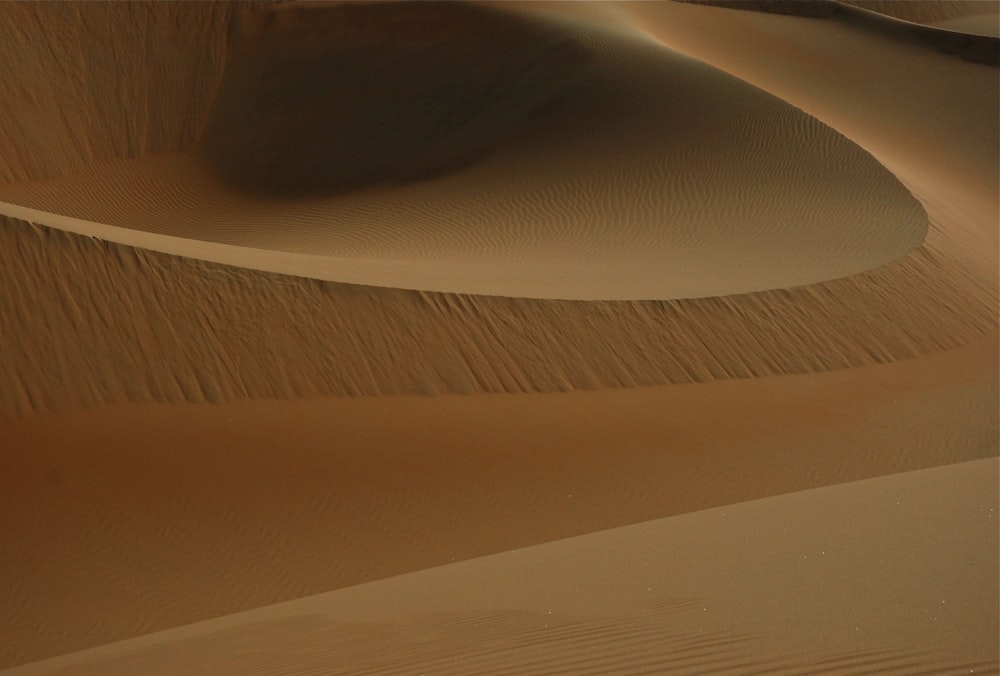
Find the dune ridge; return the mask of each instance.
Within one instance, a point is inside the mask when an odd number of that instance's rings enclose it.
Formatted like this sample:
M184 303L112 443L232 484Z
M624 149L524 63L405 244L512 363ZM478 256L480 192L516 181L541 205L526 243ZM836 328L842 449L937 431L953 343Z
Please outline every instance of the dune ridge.
M830 370L892 361L965 344L995 328L996 287L960 259L930 244L883 268L812 286L720 298L640 302L581 302L477 296L362 287L261 273L97 241L11 219L2 220L0 247L8 259L0 269L0 285L11 292L0 295L0 347L13 366L1 373L0 400L5 414L95 406L116 401L221 401L236 398L462 392L537 392L694 382Z
M930 123L949 144L903 158L901 142L886 153L881 133L846 122L852 138L892 169L905 219L885 228L899 250L886 265L814 284L705 297L624 302L553 300L399 289L399 259L358 258L355 265L382 279L380 288L253 271L88 239L10 217L3 220L0 277L9 293L0 296L0 344L14 366L1 374L0 405L7 415L95 406L116 401L223 401L240 398L433 393L544 392L696 382L842 369L909 358L966 344L996 328L995 253L988 248L990 206L979 191L968 204L954 195L989 178L991 161L982 140L995 132L974 109L990 94L976 91L958 109L934 100L916 114L913 129ZM143 174L116 160L80 184L101 197L94 199L58 189L61 179L6 185L0 193L18 192L28 205L46 206L46 199L74 200L84 215L119 221L135 239L155 246L156 237L130 228L169 229L170 223L141 204ZM691 86L708 83L709 99L731 91L741 91L740 105L772 105L772 99L756 96L670 50L646 45L640 52L659 68L664 58L691 75ZM632 25L630 15L664 11L686 21L690 11L725 12L709 8L643 6L614 14L614 35L651 40ZM974 162L961 170L972 178L943 192L936 174L907 171L909 166L929 166L940 174L967 147ZM190 238L174 239L169 254L204 258L208 247ZM148 159L149 167L176 164L175 179L197 169L181 155ZM983 68L924 56L940 84L956 68ZM841 125L842 98L818 106L798 105ZM157 204L182 204L189 189L176 181L160 192ZM823 131L810 117L782 118L781 128ZM222 262L265 267L247 246ZM243 245L280 235L251 229L230 235ZM549 249L537 269L557 278L564 270ZM284 202L265 212L260 222L280 221L290 208ZM930 219L922 245L919 230L907 231L916 213ZM609 255L604 263L609 277L629 261ZM124 167L109 193L99 179L117 175L108 166ZM814 165L837 137L826 132ZM822 51L828 25L804 27L817 33ZM862 35L864 48L879 53L876 39ZM206 209L204 200L187 217L192 224ZM617 142L629 129L608 135L605 144ZM113 217L131 191L133 204ZM470 261L462 271L467 276L481 261ZM302 247L315 247L316 238L304 237ZM833 260L854 256L839 251Z
M959 0L952 2L933 0L675 0L683 3L828 20L834 18L897 40L924 47L971 62L994 66L1000 65L1000 42L995 29L964 32L958 29L966 22L960 21L980 15L996 16L997 4L986 0Z
M987 508L997 500L995 457L767 498L601 531L416 572L203 621L14 668L10 676L44 673L173 673L238 670L242 672L297 673L307 669L400 673L510 672L725 673L995 673L997 668L996 623L996 514ZM943 565L976 566L963 576L940 575ZM850 613L815 611L839 607L848 597Z
M355 35L317 5L252 6L247 14L206 4L0 5L1 56L16 66L0 73L0 228L0 666L20 673L329 672L334 661L356 671L623 671L834 673L997 671L998 244L997 69L971 61L984 42L845 7L824 20L667 3L505 3L507 37L484 36L481 9L433 6L425 32L408 20L359 26ZM383 37L406 47L366 71L394 81L354 140L334 133L318 142L319 186L335 196L259 195L223 181L211 161L213 135L238 170L244 143L275 120L232 114L271 95L251 71L286 53L300 66L345 65L323 50L331 34L376 61ZM506 220L479 228L438 227L439 210L396 208L395 194L423 192L477 211L470 195L487 180L519 187L486 196L509 207ZM361 155L384 121L399 122L398 100L423 105L401 139L353 165L322 166L329 146ZM509 40L522 52L512 68L436 70L442 43L486 61ZM311 125L277 132L262 166L308 156ZM330 213L347 205L364 217L332 238ZM349 124L365 106L337 108L339 90L318 108ZM676 280L637 292L636 267ZM489 91L523 93L525 105L490 105ZM664 236L677 213L708 216ZM939 51L972 46L962 61ZM448 90L421 98L427 82ZM571 184L560 193L547 174Z
M716 296L804 285L850 275L888 263L920 245L928 218L906 187L856 143L774 96L649 40L623 13L606 22L542 18L531 8L498 13L518 18L485 45L454 36L449 21L482 33L482 23L507 25L453 3L429 10L431 27L452 36L433 49L405 42L387 54L377 32L340 43L343 9L291 7L255 19L266 25L235 44L199 152L97 163L69 177L0 186L2 201L98 223L250 248L243 259L250 268L270 251L329 257L325 264L272 256L268 270L351 283L432 291L583 300L652 300ZM406 5L386 4L364 9L389 26L408 21ZM479 78L463 64L483 49L505 55ZM283 23L298 31L318 31L318 38L286 44ZM299 195L324 188L330 195Z

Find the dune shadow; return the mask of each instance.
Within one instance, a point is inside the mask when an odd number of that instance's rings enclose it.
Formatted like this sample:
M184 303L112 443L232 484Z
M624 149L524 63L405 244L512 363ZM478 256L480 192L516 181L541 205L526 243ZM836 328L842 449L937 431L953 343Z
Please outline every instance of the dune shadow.
M231 28L227 67L200 144L201 154L224 181L236 189L279 198L352 191L374 184L410 182L438 176L474 163L518 135L525 122L586 68L590 59L587 47L563 36L551 26L500 10L458 3L392 3L283 6L245 14Z

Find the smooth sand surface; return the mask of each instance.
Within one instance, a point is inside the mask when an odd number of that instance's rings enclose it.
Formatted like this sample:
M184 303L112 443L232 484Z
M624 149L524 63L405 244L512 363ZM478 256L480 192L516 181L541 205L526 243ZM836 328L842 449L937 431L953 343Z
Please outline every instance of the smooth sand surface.
M0 90L0 413L0 668L77 673L514 672L845 673L997 673L998 231L998 71L926 36L953 32L914 25L962 18L961 3L924 3L895 18L853 10L824 19L675 3L570 3L356 9L177 4L0 4L0 47L9 63ZM355 78L324 44L333 35L365 64ZM995 44L977 37L974 56Z
M957 17L933 22L931 25L937 27L959 32L995 37L1000 37L1000 14L995 5L992 12Z
M997 673L996 621L967 630L966 617L996 617L998 529L997 459L992 458L752 501L586 535L440 567L203 622L54 659L6 672L12 674L151 673L303 673L317 668L325 673L783 673Z

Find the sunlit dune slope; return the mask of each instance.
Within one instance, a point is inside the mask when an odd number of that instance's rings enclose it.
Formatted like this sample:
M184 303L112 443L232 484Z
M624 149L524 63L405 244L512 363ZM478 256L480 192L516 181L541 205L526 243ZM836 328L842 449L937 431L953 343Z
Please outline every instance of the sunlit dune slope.
M279 6L196 3L1 3L0 81L0 668L88 673L325 671L562 671L778 672L995 672L997 668L998 226L1000 79L987 57L998 43L915 24L939 15L897 18L816 0L823 18L665 2Z
M891 364L826 373L676 386L552 394L339 398L230 402L218 406L134 404L54 415L33 415L0 426L0 443L7 471L0 475L0 558L8 584L0 590L0 664L22 663L235 612L453 562L657 518L838 483L997 455L997 337L995 333L961 348ZM958 626L980 631L987 617L968 615ZM584 604L601 591L581 593Z
M431 569L176 628L14 669L10 676L45 674L306 673L567 673L770 673L988 674L997 672L997 531L997 460L993 458L759 500L582 536Z
M437 291L591 300L707 297L796 286L849 276L890 262L919 246L927 229L927 215L897 179L862 149L794 107L655 42L622 16L561 16L534 8L480 9L454 3L427 9L390 3L367 6L305 6L253 12L233 32L229 61L198 153L94 164L65 178L0 186L0 201L99 223L252 249L243 256L231 249L224 259L191 245L181 252L151 238L143 245L225 263L350 283ZM34 213L28 219L61 227L57 219ZM282 253L313 255L305 262ZM124 241L113 231L98 236ZM348 30L355 22L372 30Z

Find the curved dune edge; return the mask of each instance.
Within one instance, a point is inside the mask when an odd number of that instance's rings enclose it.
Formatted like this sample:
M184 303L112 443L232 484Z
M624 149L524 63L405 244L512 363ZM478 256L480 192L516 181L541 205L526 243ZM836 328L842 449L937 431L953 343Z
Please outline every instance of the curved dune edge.
M354 286L251 271L103 242L5 217L0 228L0 287L10 291L0 297L0 349L13 366L0 374L0 407L7 414L94 406L117 401L222 401L242 398L429 393L539 392L696 382L831 370L888 362L962 345L996 328L996 288L953 254L929 244L882 268L813 286L717 298L668 301L577 302L461 295Z
M510 673L594 672L643 673L668 667L687 673L743 673L755 668L778 674L829 672L924 673L995 673L997 668L997 533L995 512L997 459L991 458L810 490L617 528L430 569L191 624L14 668L9 675L97 673L268 672L318 669L326 673L353 673L381 668L393 673L471 673L483 668ZM943 567L961 567L963 575L941 576Z
M936 0L932 2L923 1L877 0L837 0L841 4L848 5L914 23L929 25L941 21L997 11L997 3L993 0Z
M1000 42L994 29L987 31L977 30L966 32L946 24L979 14L996 14L996 4L980 0L947 2L941 1L934 2L898 0L673 0L682 3L822 19L837 17L914 44L971 62L994 66L1000 64Z
M6 219L0 231L5 259L0 276L10 293L1 298L0 344L16 366L3 374L2 405L5 412L62 409L125 400L192 401L285 396L402 393L558 391L692 382L838 369L902 359L964 344L996 327L995 252L981 245L981 232L970 239L965 195L958 190L988 182L990 159L982 138L997 131L976 118L979 103L955 117L947 101L940 105L952 116L928 117L946 140L958 139L958 147L932 148L916 158L895 154L892 169L909 187L920 177L925 183L913 191L932 215L925 245L883 268L811 286L722 297L674 301L573 302L432 293L319 282L189 260L31 227L23 220ZM974 157L972 177L949 173L954 156L967 152ZM161 237L179 255L205 255L189 241ZM883 129L863 129L849 119L858 142L879 143ZM149 233L115 230L137 246L151 246ZM94 237L95 225L67 220L61 223ZM924 177L903 173L908 163L934 168ZM990 225L988 204L973 220L974 229ZM927 194L944 177L950 192ZM971 193L979 205L991 189ZM923 128L919 109L911 128ZM971 132L954 120L972 120ZM876 156L886 164L884 143ZM911 148L899 139L891 149ZM950 60L960 68L983 68ZM891 105L904 106L906 95Z
M804 285L843 277L886 264L917 247L926 236L927 214L893 174L854 142L781 99L654 42L621 11L618 20L578 25L563 15L553 19L526 8L510 12L522 33L543 35L519 40L544 53L557 38L571 52L528 78L495 73L494 57L478 54L484 73L469 65L441 68L439 61L470 45L444 40L435 50L398 53L372 38L333 52L307 58L271 34L232 51L200 152L94 164L68 177L0 186L0 201L81 219L203 241L247 246L245 257L235 248L204 247L213 261L333 281L428 291L579 300L633 300L708 297ZM455 117L483 97L498 109L490 114L479 109L468 132L458 122L453 145L427 133L439 117ZM263 176L280 176L286 191L315 172L317 182L360 186L344 193L269 195ZM352 17L294 8L270 17L307 35L316 22L338 26ZM157 246L154 239L126 239L121 230L85 231L75 232L199 258L199 247ZM283 91L287 79L320 77L316 90L337 92L331 100ZM212 163L247 167L249 186L232 187ZM432 180L421 172L470 153L479 159ZM387 74L405 68L407 56L418 65L404 97ZM470 6L451 3L426 12L468 24ZM6 208L7 215L60 227L64 219ZM507 13L472 20L472 38ZM526 96L527 101L512 105L517 96L481 93L502 86ZM443 91L440 111L425 103L427 91ZM376 92L350 88L354 82L380 82ZM548 71L573 67L572 83ZM347 6L403 11L407 5ZM247 65L241 53L264 51ZM413 107L415 121L400 113ZM486 44L486 54L505 50ZM271 145L258 149L263 134ZM223 156L210 163L202 154Z

